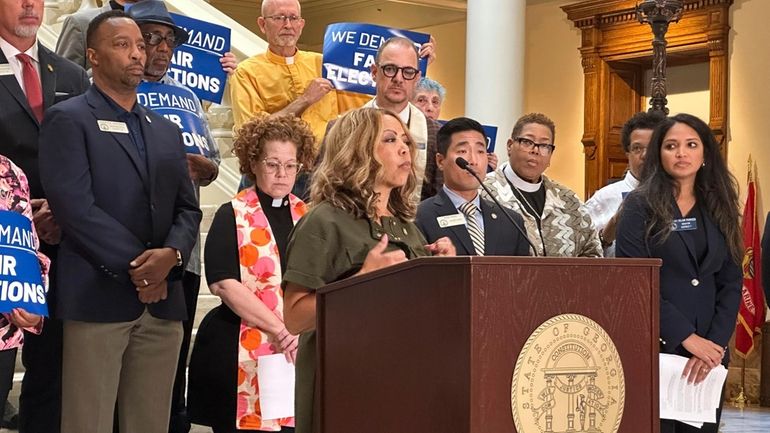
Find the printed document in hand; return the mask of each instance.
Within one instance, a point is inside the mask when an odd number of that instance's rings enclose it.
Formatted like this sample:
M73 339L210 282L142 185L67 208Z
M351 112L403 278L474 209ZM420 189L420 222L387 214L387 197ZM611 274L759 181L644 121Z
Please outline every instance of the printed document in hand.
M295 366L287 361L283 353L258 357L257 372L259 391L259 400L262 418L267 420L272 419L294 417L294 397L295 375Z
M703 382L697 385L688 383L686 378L681 375L689 358L670 354L660 354L660 418L676 420L698 427L705 423L716 423L716 411L722 397L722 389L727 376L727 369L721 365L711 370Z

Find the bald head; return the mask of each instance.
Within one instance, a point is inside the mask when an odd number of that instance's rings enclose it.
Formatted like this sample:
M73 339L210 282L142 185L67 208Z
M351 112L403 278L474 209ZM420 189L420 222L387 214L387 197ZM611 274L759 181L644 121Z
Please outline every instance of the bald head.
M390 46L395 46L410 49L413 51L418 62L419 62L419 52L413 41L407 38L399 36L395 36L386 40L379 48L376 54L375 61L379 64L382 57L382 53Z
M272 10L273 10L282 6L295 6L298 13L301 13L301 6L298 0L263 0L261 6L261 16L268 16L273 14Z

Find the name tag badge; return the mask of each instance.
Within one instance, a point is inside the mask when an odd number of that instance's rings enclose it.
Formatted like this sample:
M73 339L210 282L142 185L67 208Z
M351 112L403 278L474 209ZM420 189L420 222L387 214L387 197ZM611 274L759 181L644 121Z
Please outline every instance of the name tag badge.
M11 68L10 64L6 63L4 64L0 64L0 76L14 75L13 74L13 72Z
M680 219L675 219L672 223L671 229L676 232L681 231L691 231L697 229L697 222L696 218L684 218Z
M129 130L126 123L122 122L111 121L103 120L96 120L100 130L103 132L129 134Z
M439 227L444 228L461 225L465 225L466 221L464 215L460 214L454 214L450 215L442 216L437 217L437 221L439 225Z

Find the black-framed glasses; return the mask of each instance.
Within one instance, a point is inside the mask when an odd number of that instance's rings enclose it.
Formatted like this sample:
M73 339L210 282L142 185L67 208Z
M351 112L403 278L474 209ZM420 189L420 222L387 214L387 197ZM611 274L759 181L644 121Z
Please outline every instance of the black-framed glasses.
M403 79L407 80L411 80L415 79L417 75L420 71L418 69L411 67L401 67L391 64L387 64L383 65L378 65L382 72L386 77L391 78L395 77L400 69Z
M282 24L288 20L291 25L295 24L301 20L302 20L302 16L292 15L286 15L280 14L282 15L276 15L266 16L263 18L269 19L277 23Z
M637 144L634 144L629 147L629 153L631 153L635 155L638 155L646 153L648 147Z
M537 143L525 137L515 137L514 140L519 143L520 147L526 151L530 151L537 147L538 151L541 155L547 155L551 154L554 150L556 146L554 144L546 143Z
M155 46L159 45L164 39L169 48L174 48L179 45L182 45L178 41L176 35L172 34L165 36L159 33L150 32L146 32L142 34L145 43L151 46Z
M262 162L265 168L265 172L268 174L273 174L277 173L280 169L282 167L287 175L293 175L297 173L302 168L302 164L294 161L290 161L285 163L272 159L263 159Z

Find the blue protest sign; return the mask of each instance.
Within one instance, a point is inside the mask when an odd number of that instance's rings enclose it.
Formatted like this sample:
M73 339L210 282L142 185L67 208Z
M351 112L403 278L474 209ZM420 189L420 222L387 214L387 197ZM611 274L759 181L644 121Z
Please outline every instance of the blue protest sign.
M0 312L9 313L15 308L22 308L31 313L47 316L46 289L43 285L41 270L36 251L35 236L29 219L19 213L2 210L0 214Z
M324 38L323 59L323 69L322 76L331 81L336 89L372 95L376 94L375 83L371 77L370 68L375 62L375 58L378 48L390 37L399 36L408 38L413 41L418 48L423 44L429 42L431 35L404 30L394 29L375 25L356 23L337 23L327 26ZM427 74L427 58L421 58L418 65L423 77Z
M186 88L154 82L142 82L137 89L137 102L163 116L174 123L180 128L187 153L199 154L205 156L209 156L210 150L208 139L209 134L204 125L203 119L198 116L197 105L193 92Z
M487 152L490 153L494 152L495 148L498 128L495 126L486 125L482 125L482 129L483 128L487 137Z
M221 103L224 93L227 76L219 61L223 54L230 50L231 32L229 28L177 14L171 14L176 25L186 30L188 34L188 41L175 49L168 71L169 75L192 90L200 98L217 103Z

